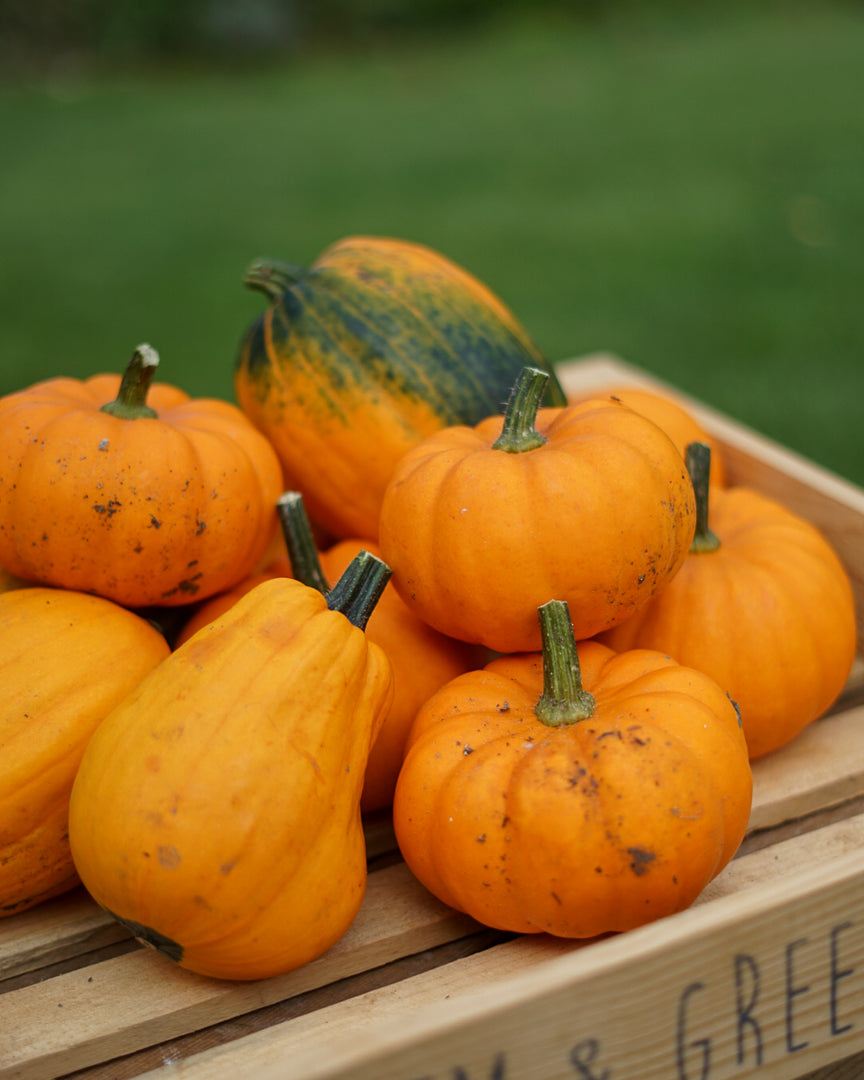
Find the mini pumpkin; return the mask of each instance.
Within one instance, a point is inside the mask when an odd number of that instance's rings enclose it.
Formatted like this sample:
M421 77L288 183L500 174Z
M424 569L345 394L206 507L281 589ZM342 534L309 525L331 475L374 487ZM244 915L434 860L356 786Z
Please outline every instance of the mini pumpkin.
M0 566L23 579L104 596L128 607L179 606L223 590L249 573L276 529L275 501L282 489L281 469L274 450L236 406L218 400L194 399L170 384L151 384L159 360L156 351L145 345L136 349L123 377L101 374L85 380L53 378L0 399Z
M680 662L707 672L738 701L751 758L758 758L788 743L832 704L848 678L855 654L857 637L853 594L848 575L830 544L812 524L768 497L743 486L708 490L710 451L704 444L693 444L688 459L697 496L698 523L690 553L668 589L624 623L598 636L604 643L617 650L640 647L664 650Z
M106 599L72 591L34 587L0 593L0 911L0 917L15 914L79 885L68 842L68 803L76 771L89 739L102 719L170 654L166 641L148 621Z
M699 442L712 448L710 479L712 484L721 485L726 482L726 472L722 456L716 444L692 414L687 406L673 394L628 384L599 388L588 394L568 394L568 402L574 403L591 398L609 397L617 400L650 419L669 436L684 458L689 444Z
M88 745L75 780L70 805L69 838L78 873L91 895L142 940L187 969L218 978L255 979L287 972L319 956L346 932L358 911L366 886L365 844L359 805L366 761L393 691L389 660L362 630L390 572L381 562L364 551L326 596L294 579L276 578L261 583L219 618L184 643L102 722Z
M552 369L508 308L481 282L446 257L423 245L390 238L351 236L329 246L308 269L260 259L246 273L246 284L266 294L271 304L243 336L235 373L235 391L239 404L278 449L288 487L302 492L311 521L333 538L376 538L381 498L394 467L404 452L431 432L453 424L472 424L497 411L523 365L530 364L550 371L549 403L564 404L565 396Z
M683 460L669 438L654 423L616 401L594 400L562 408L537 409L546 379L542 370L526 368L513 390L504 416L489 417L474 427L451 427L429 437L403 457L386 492L380 522L381 557L392 567L394 584L411 609L440 632L502 652L537 650L541 641L536 609L552 595L567 602L578 638L588 637L625 619L665 586L684 560L695 528L695 506L692 488Z
M505 656L448 684L421 709L412 728L394 802L394 826L400 849L413 874L439 899L491 927L519 933L546 932L566 938L586 938L612 931L625 931L687 907L731 859L746 832L753 781L735 704L706 674L680 666L662 653L640 650L618 654L594 641L575 643L566 605L552 600L540 608L543 653Z

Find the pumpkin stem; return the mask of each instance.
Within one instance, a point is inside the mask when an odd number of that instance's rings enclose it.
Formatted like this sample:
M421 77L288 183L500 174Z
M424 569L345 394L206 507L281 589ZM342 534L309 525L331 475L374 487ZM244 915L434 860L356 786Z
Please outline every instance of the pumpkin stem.
M502 432L491 448L511 453L525 452L545 444L546 440L535 428L537 412L549 378L549 373L538 368L523 367L511 391L505 411Z
M289 491L282 494L277 501L277 509L292 571L298 580L326 595L331 590L321 567L319 556L301 492Z
M590 717L594 712L595 698L582 687L581 671L572 623L567 602L552 600L538 608L542 639L544 690L535 707L535 714L543 723L553 727L569 724Z
M100 410L123 419L134 419L143 417L156 418L158 414L146 404L146 397L159 362L158 352L147 344L140 344L135 350L124 372L116 399L103 405Z
M694 554L715 552L720 546L721 542L718 536L710 529L708 521L709 503L709 481L711 457L710 447L703 443L693 442L686 447L685 455L686 465L694 490L696 505L696 525L694 537L689 550Z
M392 574L390 567L380 559L364 549L356 555L332 589L326 595L327 605L330 610L340 611L354 625L363 631Z
M293 286L306 272L304 268L276 260L261 258L254 261L247 269L244 276L244 284L248 287L263 293L272 302L277 302L286 290Z

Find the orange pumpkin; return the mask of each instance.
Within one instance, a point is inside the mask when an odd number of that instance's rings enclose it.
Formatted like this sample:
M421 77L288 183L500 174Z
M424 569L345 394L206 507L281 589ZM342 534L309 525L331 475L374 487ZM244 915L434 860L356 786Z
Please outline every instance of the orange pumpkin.
M600 636L600 640L618 651L638 647L664 650L680 662L709 673L739 704L751 758L758 758L786 744L830 706L847 680L857 647L854 599L849 578L832 547L813 525L766 496L742 487L710 490L706 481L708 449L696 443L690 460L700 515L692 550L678 574L663 593L625 622Z
M744 740L734 703L711 679L656 652L641 650L618 654L592 640L575 645L566 605L555 600L540 607L543 652L502 657L449 683L422 708L414 723L394 802L394 826L401 852L414 874L438 899L492 927L519 933L545 932L574 939L627 930L687 907L730 860L744 837L751 803L752 779Z
M249 573L276 529L275 501L282 489L281 469L272 447L235 406L218 400L194 399L172 385L150 385L159 358L148 345L137 349L124 376L99 375L83 381L66 378L51 379L0 399L0 565L17 576L46 584L98 594L129 607L182 605L225 589Z
M68 804L75 773L88 741L99 723L170 652L166 641L148 621L105 599L71 591L33 587L0 594L0 853L0 917L20 912L79 884L68 843Z
M359 804L366 759L388 703L392 685L390 665L382 651L367 639L362 629L386 579L387 567L364 553L325 598L316 590L288 577L266 581L180 647L104 720L88 745L75 780L69 814L69 839L79 876L94 898L142 939L184 967L217 978L256 979L283 973L315 959L344 934L358 911L366 886L366 853Z
M588 394L568 394L568 402L574 403L591 398L609 397L616 399L657 424L672 440L684 459L687 446L694 442L699 442L710 446L712 451L710 480L712 484L721 485L727 481L723 459L715 443L691 413L686 405L671 394L631 385L615 385L595 390Z
M668 437L653 422L615 401L591 401L569 407L536 410L546 377L542 371L525 369L502 417L491 417L474 427L456 427L434 434L403 457L385 494L380 523L381 556L392 567L394 584L410 608L440 632L502 652L537 650L541 641L536 609L552 595L568 603L578 638L585 638L628 617L664 586L685 559L695 526L693 490L682 458Z
M382 648L393 667L394 695L368 759L361 803L364 814L390 807L409 729L418 709L435 690L463 671L469 670L480 661L477 649L439 633L417 618L409 609L391 584L387 584L366 626L367 637ZM278 505L284 531L281 555L274 559L267 571L252 576L228 592L206 602L190 619L180 634L179 644L223 613L261 581L270 577L293 576L326 594L332 582L337 581L362 549L380 557L380 550L374 542L355 539L343 539L320 553L316 551L302 495L294 491L282 495Z

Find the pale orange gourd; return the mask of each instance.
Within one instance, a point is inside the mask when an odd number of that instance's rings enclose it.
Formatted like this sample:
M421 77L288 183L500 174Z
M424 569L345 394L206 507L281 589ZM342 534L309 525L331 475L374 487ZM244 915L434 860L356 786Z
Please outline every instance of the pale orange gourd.
M159 358L148 345L136 350L124 376L98 375L85 380L54 378L0 398L0 565L15 575L45 584L99 594L129 607L184 605L227 588L250 572L276 530L275 501L283 486L276 452L235 405L213 399L193 399L175 386L151 383Z
M206 975L231 979L256 979L287 972L319 956L345 933L358 911L366 886L365 844L359 805L366 760L393 691L388 658L361 629L386 580L387 567L364 553L327 596L295 580L281 577L261 583L220 618L187 640L102 723L87 748L74 785L70 807L70 844L80 878L95 899L141 938L184 967Z
M593 641L575 644L565 604L554 601L540 607L544 652L503 657L448 684L421 709L414 724L394 800L394 827L401 852L414 874L438 899L492 927L519 933L545 932L574 939L627 930L686 908L731 859L745 834L751 804L752 778L739 717L727 694L703 673L680 666L661 653L641 649L619 654Z
M33 586L0 594L0 855L0 917L16 913L79 885L68 843L68 802L76 771L88 741L100 722L147 674L169 655L169 647L160 633L145 619L105 599L77 592Z
M696 526L693 490L683 460L669 438L654 423L618 402L594 400L563 408L536 409L544 384L544 372L526 369L510 400L505 417L491 417L474 427L452 427L431 436L403 457L383 498L379 538L382 557L392 567L394 584L411 610L444 634L506 652L539 649L540 639L536 609L552 595L568 603L578 638L585 638L625 619L665 586L684 560Z

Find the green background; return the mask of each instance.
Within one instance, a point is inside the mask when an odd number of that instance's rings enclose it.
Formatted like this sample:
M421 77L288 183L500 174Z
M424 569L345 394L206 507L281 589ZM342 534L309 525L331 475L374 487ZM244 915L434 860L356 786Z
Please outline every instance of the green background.
M232 371L239 340L264 300L241 286L246 265L261 254L307 264L333 240L356 233L396 236L429 244L475 273L505 300L544 352L554 361L595 351L613 351L852 480L864 485L864 304L864 9L851 3L683 9L629 5L600 17L571 17L552 7L530 16L517 4L502 15L263 54L144 58L137 54L94 63L73 54L7 73L0 90L0 394L46 377L122 369L137 342L148 341L161 353L160 377L198 395L232 396Z

